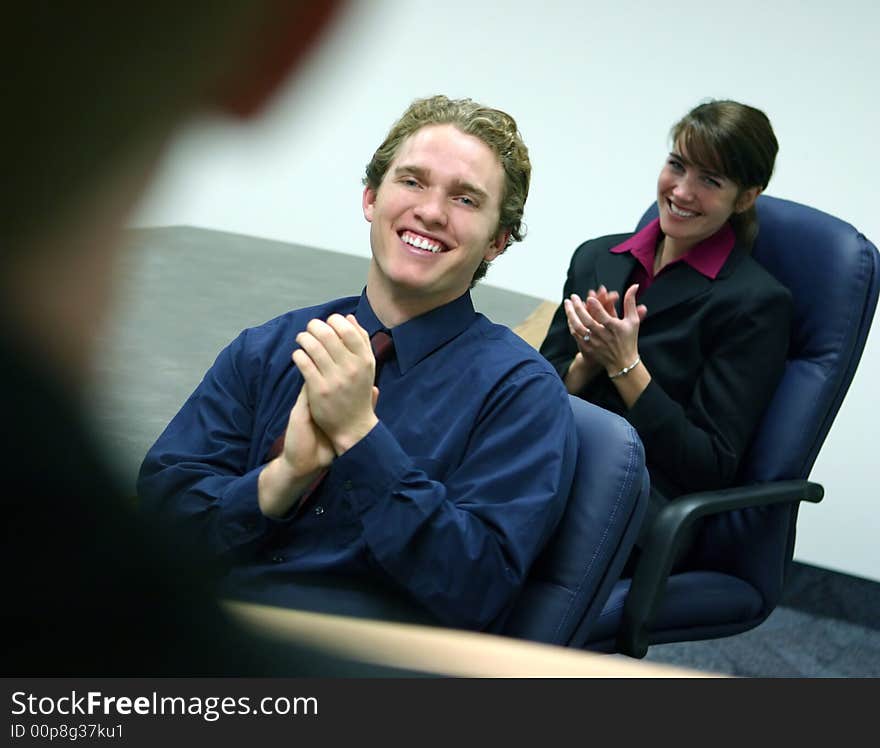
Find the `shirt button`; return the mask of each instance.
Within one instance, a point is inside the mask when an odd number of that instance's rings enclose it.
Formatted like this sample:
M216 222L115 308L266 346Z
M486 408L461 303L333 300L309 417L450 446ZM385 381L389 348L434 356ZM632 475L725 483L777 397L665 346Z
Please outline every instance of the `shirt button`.
M319 505L314 508L314 514L318 516L322 515L325 511L323 507Z
M279 564L281 563L285 560L283 556L279 555L274 555L271 559L273 563Z
M353 485L351 480L346 480L343 484L343 486L344 490L349 491L352 489Z

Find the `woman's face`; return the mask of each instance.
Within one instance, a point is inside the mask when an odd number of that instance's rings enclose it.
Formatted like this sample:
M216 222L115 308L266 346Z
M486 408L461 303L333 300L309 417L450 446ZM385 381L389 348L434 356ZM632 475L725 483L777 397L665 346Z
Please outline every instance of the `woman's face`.
M742 211L751 206L758 193L756 187L743 190L728 178L704 169L690 161L685 150L677 144L670 153L658 178L657 196L661 230L667 238L675 240L678 251L686 251L698 243L716 233L735 211Z

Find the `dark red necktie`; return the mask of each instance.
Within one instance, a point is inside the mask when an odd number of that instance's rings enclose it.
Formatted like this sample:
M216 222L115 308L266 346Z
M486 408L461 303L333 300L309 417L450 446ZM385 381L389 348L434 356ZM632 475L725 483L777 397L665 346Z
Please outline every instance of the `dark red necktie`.
M378 375L383 364L389 359L393 352L393 340L390 334L382 329L373 334L371 338L371 345L375 360L375 370L374 385L378 380Z
M390 334L383 330L378 330L371 338L371 346L375 360L375 370L374 383L378 381L379 372L382 366L393 354L393 340ZM301 496L298 506L302 506L320 485L329 470L325 469L319 474L315 480ZM283 450L286 430L273 443L267 455L266 462L270 461L280 455Z

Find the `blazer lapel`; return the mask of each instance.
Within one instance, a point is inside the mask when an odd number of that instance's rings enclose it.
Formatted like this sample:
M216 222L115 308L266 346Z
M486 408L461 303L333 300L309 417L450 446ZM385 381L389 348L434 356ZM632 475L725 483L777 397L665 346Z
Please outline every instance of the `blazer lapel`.
M647 316L651 317L710 290L714 281L705 276L686 263L680 262L670 267L662 273L639 299L648 309ZM736 245L719 272L716 280L720 280L729 276L747 254Z
M647 306L649 317L679 304L708 289L711 281L683 262L665 271L640 297L639 302ZM596 289L601 284L610 290L616 290L621 295L618 304L618 314L622 314L623 297L628 286L628 282L634 267L638 261L630 252L616 253L606 252L599 256L596 266Z
M637 261L630 252L616 253L606 251L599 255L596 265L596 283L594 290L603 284L609 290L617 290L620 294L621 300L626 289L625 285ZM583 289L584 293L591 289Z
M710 290L713 281L700 273L689 265L683 262L667 268L640 297L639 302L646 305L648 318L674 307ZM622 313L622 300L627 287L628 280L637 261L630 252L614 253L606 251L600 254L596 263L595 289L604 284L609 290L616 290L621 295L618 305L618 314ZM740 247L735 247L719 272L718 279L727 277L746 254ZM580 295L585 295L589 288L579 289Z
M712 281L687 264L680 262L665 270L641 296L638 302L646 305L648 317L652 317L709 290Z

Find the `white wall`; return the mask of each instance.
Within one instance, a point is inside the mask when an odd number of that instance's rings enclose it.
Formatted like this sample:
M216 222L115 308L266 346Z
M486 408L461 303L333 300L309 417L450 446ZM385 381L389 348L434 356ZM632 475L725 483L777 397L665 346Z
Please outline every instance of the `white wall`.
M876 242L880 241L880 211L877 206L880 154L876 39L880 24L880 7L869 0L740 0L733 2L546 0L542 2L450 0L355 0L305 73L253 128L204 122L176 142L155 189L137 217L137 225L191 224L368 255L367 228L359 211L362 169L394 120L413 98L441 92L455 97L468 96L513 113L532 155L534 174L526 215L530 235L491 268L488 283L550 299L558 298L570 254L584 238L630 229L653 197L656 176L666 152L668 127L706 96L735 98L766 110L781 142L776 174L767 193L811 204L849 221ZM824 503L801 508L797 559L880 580L880 549L873 469L880 432L873 394L880 376L880 347L875 329L848 397L811 476L827 487Z

